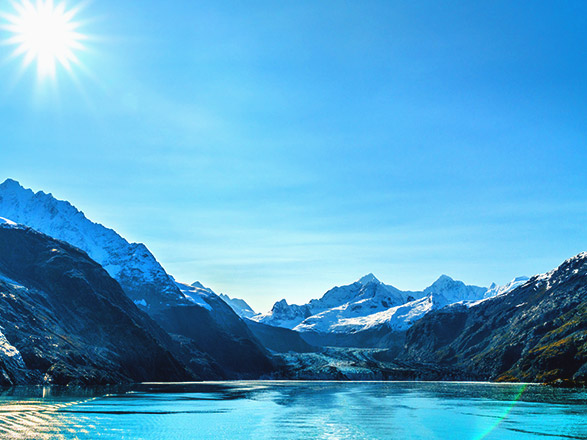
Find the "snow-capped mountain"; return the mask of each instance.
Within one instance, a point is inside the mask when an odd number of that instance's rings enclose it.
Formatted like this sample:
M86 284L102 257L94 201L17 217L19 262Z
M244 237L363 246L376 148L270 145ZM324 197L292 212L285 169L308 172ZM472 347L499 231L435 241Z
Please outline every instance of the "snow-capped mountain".
M203 352L214 360L219 368L214 371L221 377L257 377L272 370L272 364L264 349L242 320L229 306L210 290L198 284L191 286L176 282L161 266L144 244L130 243L113 230L91 221L81 212L68 202L55 199L52 195L23 188L18 182L9 179L0 185L0 216L9 220L3 221L22 224L51 237L68 243L84 251L116 280L130 299L152 317L165 331L177 338L183 349L190 353L184 360L196 370L201 369L200 360Z
M210 311L212 310L211 306L207 303L205 299L216 294L210 289L205 287L198 282L190 285L184 283L176 282L176 285L183 295L190 300L195 304L200 306Z
M470 286L465 285L462 281L457 281L446 275L441 275L432 285L424 289L424 296L431 297L436 304L440 307L450 304L462 301L474 301L482 299L489 289L484 287Z
M321 299L311 300L309 304L313 310L324 310L344 305L352 301L355 305L355 311L359 309L366 310L378 307L388 308L392 306L404 303L419 296L421 292L405 292L398 289L393 286L384 284L380 281L372 274L368 274L349 286L335 287L324 294Z
M483 298L489 298L493 297L507 293L516 288L526 283L530 278L525 276L521 276L515 278L511 281L503 286L499 286L494 283L493 282L485 294Z
M349 285L334 288L325 293L322 298L312 300L306 305L290 305L284 300L277 302L269 313L254 316L252 320L275 326L290 328L302 332L335 333L354 333L383 326L399 331L407 330L412 324L431 311L442 308L455 303L472 304L493 296L504 294L527 281L527 277L519 277L504 286L493 285L489 288L468 285L444 275L423 291L403 291L381 282L372 274L368 274L356 282Z
M168 275L146 246L140 243L130 243L114 231L87 219L84 214L68 202L55 199L52 195L40 191L36 193L29 189L25 189L16 181L8 179L0 185L0 216L17 223L23 224L57 239L65 241L85 251L92 259L100 264L113 278L117 280L130 298L142 309L156 309L171 303L184 303L189 302L177 287L173 278Z
M244 318L250 318L256 315L256 313L249 305L245 300L238 298L232 298L227 295L221 293L219 296L225 302L240 316Z
M309 304L303 305L288 304L285 298L275 303L271 311L265 314L258 314L251 318L254 321L277 327L280 327L292 329L314 314Z
M349 317L364 316L402 304L421 296L422 292L404 292L392 286L382 283L372 274L368 274L352 284L333 288L328 291L319 299L314 299L304 305L291 305L284 299L275 303L271 311L265 314L256 315L251 319L265 324L293 329L303 325L297 330L308 330L311 322L322 321L323 325L327 322L335 323L339 319Z

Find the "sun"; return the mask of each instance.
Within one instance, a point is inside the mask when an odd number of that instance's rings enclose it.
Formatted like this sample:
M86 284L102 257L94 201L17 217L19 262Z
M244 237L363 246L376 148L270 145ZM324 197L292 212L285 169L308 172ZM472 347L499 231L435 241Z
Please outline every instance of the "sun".
M13 13L2 13L3 21L1 28L9 33L9 37L4 40L6 44L15 46L12 57L22 57L22 64L24 69L35 63L37 72L39 78L54 78L59 66L70 72L73 65L80 63L77 54L84 49L83 41L87 38L79 31L80 23L75 20L79 8L68 9L64 2L56 3L52 0L10 0L13 8Z

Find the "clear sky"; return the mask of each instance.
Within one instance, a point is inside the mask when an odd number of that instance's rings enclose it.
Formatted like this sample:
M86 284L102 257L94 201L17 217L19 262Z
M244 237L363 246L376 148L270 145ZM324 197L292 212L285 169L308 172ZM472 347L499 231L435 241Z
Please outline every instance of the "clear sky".
M0 180L9 177L72 202L88 216L149 247L169 273L185 283L198 280L218 291L245 299L261 312L283 297L296 304L321 295L330 287L349 283L372 271L384 282L406 289L423 289L443 273L471 284L505 283L513 277L547 271L587 247L587 3L583 1L492 2L456 1L208 1L92 0L77 15L83 33L91 35L70 74L59 66L54 79L38 79L34 68L20 69L22 58L7 59L14 46L0 45ZM0 11L13 11L9 1L1 0Z

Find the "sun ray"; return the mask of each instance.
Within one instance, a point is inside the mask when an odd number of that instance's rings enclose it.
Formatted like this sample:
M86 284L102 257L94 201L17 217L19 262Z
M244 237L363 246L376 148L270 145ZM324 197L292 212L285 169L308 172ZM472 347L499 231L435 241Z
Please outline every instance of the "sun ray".
M76 19L80 6L68 9L64 1L56 3L52 0L10 0L13 9L12 13L0 12L0 29L8 33L8 37L1 40L4 45L15 46L9 58L22 58L22 67L24 71L33 64L36 64L37 75L39 79L54 78L59 67L70 73L73 66L81 64L78 53L85 50L84 42L87 38L79 29L81 25Z

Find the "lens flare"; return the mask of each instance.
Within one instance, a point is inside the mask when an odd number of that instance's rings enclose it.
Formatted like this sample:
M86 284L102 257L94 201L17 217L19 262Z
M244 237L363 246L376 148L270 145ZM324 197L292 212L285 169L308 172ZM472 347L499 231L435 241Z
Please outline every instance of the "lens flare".
M80 23L74 20L80 8L67 9L64 2L56 4L51 0L38 0L34 2L27 0L11 0L13 12L0 14L3 19L0 28L11 34L3 43L15 46L12 57L23 57L22 65L24 70L35 62L38 78L54 78L59 65L67 71L71 72L72 65L80 63L76 53L85 48L82 42L87 38L79 31Z
M506 409L494 423L476 438L476 440L481 440L485 439L507 418L510 413L514 408L524 392L528 386L528 384L521 384L521 386L517 393L511 402L510 406L506 408Z

